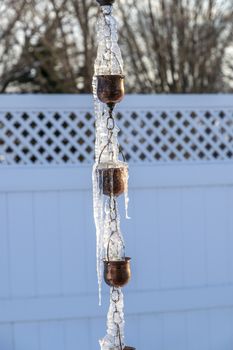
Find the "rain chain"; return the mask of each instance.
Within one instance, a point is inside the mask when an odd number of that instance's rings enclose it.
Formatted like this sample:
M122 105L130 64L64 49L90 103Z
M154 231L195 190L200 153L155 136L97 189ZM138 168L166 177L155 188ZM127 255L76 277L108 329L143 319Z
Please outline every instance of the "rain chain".
M97 272L99 288L99 302L101 305L101 288L103 276L106 284L110 286L110 305L107 317L107 334L100 342L101 350L134 350L136 349L125 345L124 332L124 305L122 289L121 288L127 284L131 277L130 264L130 258L125 255L125 246L123 236L120 229L120 218L117 200L117 197L124 194L125 198L126 217L128 217L127 211L128 203L128 166L118 143L117 137L119 130L116 124L114 110L116 103L118 103L124 98L124 86L123 63L120 49L118 45L117 25L115 19L112 14L114 0L97 0L100 6L100 14L97 25L97 32L98 46L97 57L95 63L95 73L93 79L93 89L96 123L95 163L93 167L93 194L94 216L96 228L96 238ZM121 155L124 160L119 160Z

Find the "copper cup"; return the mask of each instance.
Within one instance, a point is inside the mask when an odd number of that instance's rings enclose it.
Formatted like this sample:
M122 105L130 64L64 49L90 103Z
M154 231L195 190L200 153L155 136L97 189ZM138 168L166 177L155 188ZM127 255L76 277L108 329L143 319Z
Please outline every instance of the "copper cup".
M114 105L122 100L124 96L124 76L122 75L98 75L97 78L97 95L100 101L111 106Z
M127 167L124 166L120 167L112 167L112 166L108 168L100 168L98 169L99 173L100 184L99 184L103 191L103 194L109 196L113 194L114 196L118 196L125 192L127 187L128 175L128 171Z
M98 2L100 6L106 6L111 5L116 1L114 0L97 0L97 2Z
M109 261L105 260L104 263L104 279L106 283L110 286L115 287L122 287L126 285L129 281L131 277L130 262L131 258L127 257L123 260L119 261Z

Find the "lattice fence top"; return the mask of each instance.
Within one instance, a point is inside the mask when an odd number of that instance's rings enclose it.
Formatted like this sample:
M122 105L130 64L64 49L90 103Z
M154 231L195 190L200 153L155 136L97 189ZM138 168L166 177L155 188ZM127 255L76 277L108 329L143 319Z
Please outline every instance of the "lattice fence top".
M127 160L134 163L153 162L173 162L231 160L233 156L233 104L216 106L202 107L197 103L191 107L183 105L179 96L180 105L169 107L158 105L158 98L142 96L138 97L132 96L127 106L127 100L117 112L117 121L120 129L119 140ZM9 165L78 164L76 163L89 164L93 163L94 147L94 118L91 99L85 97L87 103L86 108L77 106L85 104L81 97L72 97L74 108L67 105L65 96L61 95L56 97L59 101L57 107L49 107L49 96L46 97L46 105L39 107L27 106L18 108L14 107L14 96L11 97L12 103L2 109L0 104L0 153L4 159L1 164ZM169 106L169 96L162 98L166 100ZM209 99L205 96L201 96L202 101ZM188 96L182 96L186 101L186 105ZM64 104L62 107L62 99L64 99ZM147 100L143 104L143 98Z

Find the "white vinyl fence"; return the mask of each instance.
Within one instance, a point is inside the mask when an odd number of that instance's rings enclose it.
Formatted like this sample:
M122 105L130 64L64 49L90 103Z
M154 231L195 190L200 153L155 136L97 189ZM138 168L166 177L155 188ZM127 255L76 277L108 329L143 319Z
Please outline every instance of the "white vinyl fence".
M233 344L233 112L233 95L213 95L191 96L128 96L117 110L118 125L121 129L120 138L123 149L130 163L130 220L124 220L122 207L122 230L126 239L127 254L132 257L132 281L125 289L126 333L127 343L139 349L166 350L233 350ZM102 307L98 307L95 267L95 234L92 215L91 170L94 137L92 100L89 96L0 95L0 153L5 157L0 166L0 350L98 350L98 339L105 334L106 313L108 306L108 289L104 286Z

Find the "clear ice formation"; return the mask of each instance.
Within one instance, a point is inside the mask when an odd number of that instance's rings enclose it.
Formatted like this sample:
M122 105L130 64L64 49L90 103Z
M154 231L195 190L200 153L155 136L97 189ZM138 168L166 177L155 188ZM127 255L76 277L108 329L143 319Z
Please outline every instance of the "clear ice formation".
M115 19L112 14L112 6L102 6L101 8L102 12L99 17L97 24L97 35L98 45L97 56L95 64L95 75L108 75L123 74L123 62L120 49L118 45L117 23Z
M100 184L103 184L103 172L99 171L100 165L107 165L112 164L116 167L123 163L119 160L119 146L117 138L119 130L115 124L110 136L107 126L107 119L109 116L109 107L100 102L97 96L97 75L123 75L123 63L120 49L118 45L117 25L115 19L112 14L112 6L101 6L101 13L97 23L97 32L98 46L97 57L95 63L95 74L93 78L93 88L94 104L96 120L95 163L93 167L93 195L94 217L96 228L96 245L97 267L97 274L99 289L99 304L101 304L101 290L103 271L103 260L116 261L121 260L125 258L125 249L123 237L120 230L120 217L116 199L113 194L107 196L103 194L103 189ZM121 288L111 287L110 294L110 305L107 320L107 334L100 342L101 350L123 350L124 346L124 329L123 296ZM126 218L128 216L127 212L128 202L128 192L126 188L125 195ZM111 143L108 142L111 136Z
M124 322L125 324L124 317L124 313L123 311L124 307L123 294L120 288L116 288L112 287L110 291L110 305L107 318L107 323L108 327L107 330L107 334L100 342L101 350L118 350L124 349Z

